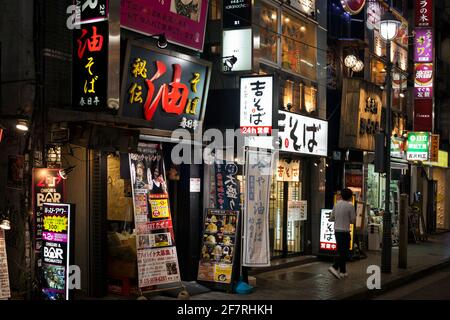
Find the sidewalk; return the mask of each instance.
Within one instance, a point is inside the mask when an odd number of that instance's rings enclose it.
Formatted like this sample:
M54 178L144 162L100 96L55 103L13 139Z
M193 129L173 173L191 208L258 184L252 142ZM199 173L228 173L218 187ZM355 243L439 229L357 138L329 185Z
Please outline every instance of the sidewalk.
M334 278L328 271L329 263L320 261L278 270L264 272L256 275L256 287L253 293L248 295L229 294L221 292L209 292L191 296L191 300L316 300L365 299L370 298L373 293L367 289L366 282L369 275L366 272L368 265L381 265L381 252L366 252L368 258L348 263L348 269L349 277L341 280ZM443 265L450 264L450 233L430 236L427 242L408 245L408 269L398 269L398 248L392 248L392 274L382 274L382 290L377 290L378 293L413 280L424 275ZM151 299L172 299L168 297L158 296Z

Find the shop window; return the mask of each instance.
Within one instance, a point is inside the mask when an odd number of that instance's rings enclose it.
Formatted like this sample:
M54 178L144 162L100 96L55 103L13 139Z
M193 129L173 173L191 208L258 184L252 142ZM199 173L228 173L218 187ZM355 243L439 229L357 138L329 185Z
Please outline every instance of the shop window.
M287 80L284 85L283 94L283 105L285 110L288 111L293 111L294 109L294 82Z
M305 106L305 110L307 113L311 113L317 110L317 91L316 87L312 86L306 86L305 84L304 89L304 96Z
M286 69L299 74L310 79L316 80L316 64L317 66L316 49L317 42L316 35L316 26L312 23L302 19L296 18L289 14L283 13L282 16L282 67Z
M262 3L260 21L260 47L261 57L272 62L277 63L278 35L277 37L278 16L276 8L275 8L264 3Z
M209 19L212 20L220 20L221 18L221 1L219 0L210 0L209 7Z
M371 82L372 82L380 86L385 84L386 69L385 68L384 63L376 59L372 59L371 62Z

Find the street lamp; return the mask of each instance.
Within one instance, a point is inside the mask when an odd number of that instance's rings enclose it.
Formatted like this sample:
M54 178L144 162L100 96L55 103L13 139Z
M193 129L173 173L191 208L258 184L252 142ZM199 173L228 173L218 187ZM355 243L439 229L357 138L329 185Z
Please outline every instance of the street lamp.
M386 87L387 99L386 114L385 137L385 146L386 144L385 159L386 163L385 168L386 173L385 188L385 209L383 217L383 231L382 252L381 271L384 273L391 273L391 267L392 243L391 226L390 197L390 160L391 138L391 119L392 97L391 91L392 89L392 81L391 42L396 38L401 23L389 10L381 17L380 26L380 35L386 42L386 54L387 58L386 67Z

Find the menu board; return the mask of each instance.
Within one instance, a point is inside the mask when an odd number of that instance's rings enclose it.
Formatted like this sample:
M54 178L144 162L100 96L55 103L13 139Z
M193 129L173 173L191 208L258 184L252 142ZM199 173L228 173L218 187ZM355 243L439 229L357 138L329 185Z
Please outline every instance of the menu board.
M163 155L159 144L146 145L141 143L138 148L139 153L129 154L133 194L134 212L137 236L137 257L139 288L148 288L159 285L181 282L174 234L169 203Z
M7 259L6 246L5 237L5 233L3 229L0 229L0 300L5 300L11 297L10 291L9 276Z
M198 280L227 284L232 282L234 260L236 249L237 235L239 216L239 212L235 211L214 209L208 209L204 221L204 227L201 254L201 258L199 263Z
M43 228L42 237L43 241L41 250L42 264L41 272L42 288L42 292L45 300L69 300L69 287L68 278L70 263L70 245L71 225L70 221L71 217L71 208L69 204L57 204L45 203L43 206Z

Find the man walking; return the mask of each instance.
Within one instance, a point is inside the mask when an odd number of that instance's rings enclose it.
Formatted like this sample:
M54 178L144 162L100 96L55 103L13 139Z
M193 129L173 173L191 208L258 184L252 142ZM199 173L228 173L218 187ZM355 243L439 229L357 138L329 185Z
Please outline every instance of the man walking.
M331 213L329 221L335 222L335 235L338 255L335 260L335 263L328 269L336 278L341 279L347 276L346 263L349 251L351 238L350 233L350 225L356 223L356 215L354 207L351 202L352 200L353 194L350 189L346 188L341 191L341 196L342 200L337 201Z

